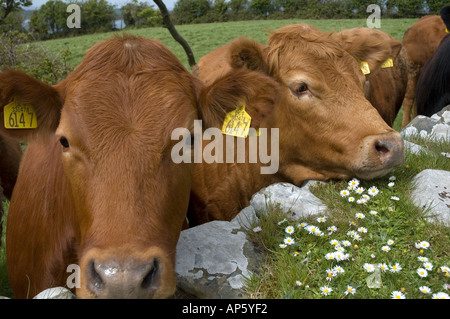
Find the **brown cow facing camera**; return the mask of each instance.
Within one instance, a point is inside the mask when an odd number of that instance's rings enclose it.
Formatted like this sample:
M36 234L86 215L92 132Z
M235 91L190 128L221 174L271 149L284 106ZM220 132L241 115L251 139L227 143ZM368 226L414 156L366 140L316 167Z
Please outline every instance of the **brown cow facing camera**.
M279 169L275 174L265 175L260 173L261 162L236 164L200 163L195 168L188 216L191 226L216 219L229 221L243 208L248 206L252 195L264 187L276 182L288 182L298 185L309 179L323 180L356 177L363 179L371 179L383 176L404 161L403 142L400 134L387 125L364 95L363 89L365 78L354 55L364 58L374 70L387 59L388 55L379 53L380 43L369 38L361 45L345 49L334 37L333 32L324 32L305 24L285 26L271 33L267 46L245 38L239 38L202 57L198 64L198 77L207 83L212 83L218 78L225 76L233 77L233 73L245 68L269 77L279 85L278 97L272 101L267 113L259 124L261 128L278 128L279 150L274 150L279 156ZM247 84L236 79L234 87Z
M176 245L186 216L194 164L173 162L171 151L177 141L172 139L173 129L180 128L193 129L195 120L200 118L206 126L218 124L226 113L237 105L229 99L227 78L220 79L207 87L187 71L172 53L158 41L126 35L115 37L97 44L88 51L80 65L64 80L54 86L42 83L22 72L9 70L0 73L0 106L11 105L16 109L31 109L30 126L37 117L37 128L12 129L2 128L2 132L18 139L26 139L29 143L24 155L8 214L6 241L8 275L15 298L30 298L46 288L66 285L71 264L79 265L81 283L74 282L77 296L81 298L162 298L171 296L176 288L174 267ZM233 92L233 96L238 100L255 91L251 84ZM268 94L276 95L274 81L260 76L258 87L265 81ZM265 112L257 104L247 110L255 116ZM236 81L251 71L243 70L235 74Z

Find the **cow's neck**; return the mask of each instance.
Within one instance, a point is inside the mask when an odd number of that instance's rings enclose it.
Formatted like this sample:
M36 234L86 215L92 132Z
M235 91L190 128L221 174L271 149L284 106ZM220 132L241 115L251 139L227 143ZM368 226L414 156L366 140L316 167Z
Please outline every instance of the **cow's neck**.
M238 149L238 143L234 143L235 155L234 161L226 161L226 156L223 163L214 162L209 164L205 162L205 157L202 162L197 164L195 169L188 216L189 222L191 226L214 220L230 220L242 209L248 206L252 195L261 189L274 183L282 181L281 175L276 171L269 174L261 174L261 172L270 172L272 164L272 171L278 167L269 162L261 163L259 153L257 157L257 162L253 163L249 161L249 139L246 139L245 148L245 162L240 164L237 160ZM209 144L204 142L203 147L203 157L210 155L211 146L205 147ZM226 148L225 141L227 137L223 137L224 143L224 151Z

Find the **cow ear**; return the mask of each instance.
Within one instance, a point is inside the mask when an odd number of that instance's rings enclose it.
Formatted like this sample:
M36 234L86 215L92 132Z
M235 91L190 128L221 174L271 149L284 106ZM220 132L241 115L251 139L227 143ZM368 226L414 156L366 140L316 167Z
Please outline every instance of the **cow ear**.
M245 109L251 117L251 127L259 128L264 119L272 113L280 97L281 88L279 84L270 77L259 72L243 69L232 70L222 77L219 78L201 91L199 99L202 115L202 119L208 127L222 127L226 115L241 104L245 105Z
M344 30L334 35L334 38L341 44L344 49L358 61L364 61L368 63L370 70L376 70L389 58L395 59L400 51L402 45L401 42L394 39L390 36L382 31L365 28L355 28L357 29Z
M63 99L56 88L37 80L23 72L12 70L7 70L0 73L0 128L2 132L11 137L22 140L28 140L34 137L54 133L59 123L60 116L63 103ZM37 120L37 128L26 128L31 126Z
M234 68L246 68L250 70L259 71L266 73L268 69L265 57L266 46L248 38L240 37L230 42L229 53L229 64Z

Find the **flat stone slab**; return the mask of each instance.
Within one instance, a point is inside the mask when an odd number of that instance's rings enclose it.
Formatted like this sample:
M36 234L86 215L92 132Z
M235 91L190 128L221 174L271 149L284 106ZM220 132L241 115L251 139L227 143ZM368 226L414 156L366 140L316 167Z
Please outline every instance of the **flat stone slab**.
M299 187L289 183L279 183L273 184L261 190L257 193L253 195L250 204L257 212L266 211L268 207L278 205L287 216L290 219L296 221L311 215L316 215L327 209L326 206L314 195L309 191L309 186L317 182L308 182L305 186Z
M421 172L414 177L413 181L415 188L411 195L415 205L424 209L429 209L428 216L446 224L450 226L450 171L426 169Z

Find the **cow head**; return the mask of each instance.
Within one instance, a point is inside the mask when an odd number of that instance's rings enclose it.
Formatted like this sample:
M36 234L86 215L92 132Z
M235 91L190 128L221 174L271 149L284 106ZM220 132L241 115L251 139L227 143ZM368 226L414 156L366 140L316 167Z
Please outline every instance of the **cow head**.
M2 129L9 135L19 139L38 140L51 145L48 149L57 148L58 163L63 166L64 176L70 186L70 194L60 194L60 198L67 196L72 207L62 208L61 214L67 214L67 221L75 219L74 231L81 276L81 287L77 289L77 296L85 298L168 297L175 291L175 250L188 205L193 165L188 163L175 164L171 157L171 149L177 141L171 139L172 131L178 127L193 130L194 120L200 117L207 123L217 121L216 116L222 110L220 98L217 102L212 96L221 90L220 80L208 89L188 72L170 51L157 41L129 36L123 36L101 42L89 50L81 64L63 81L52 87L21 72L9 70L0 73L0 103L2 107L14 101L32 106L38 121L37 128L20 130ZM211 105L200 105L199 99ZM41 169L57 169L52 166ZM73 210L75 217L68 216Z
M355 176L364 179L370 179L382 176L404 160L402 139L399 134L387 125L364 96L363 89L365 78L355 57L362 59L375 67L385 60L370 40L357 47L343 47L333 37L333 33L325 33L307 25L300 24L287 26L272 33L266 47L251 40L241 38L234 41L229 47L229 62L234 69L243 67L262 72L276 80L281 86L281 98L272 116L266 118L261 127L279 127L280 149L280 172L297 184L306 179L320 179L339 178Z

